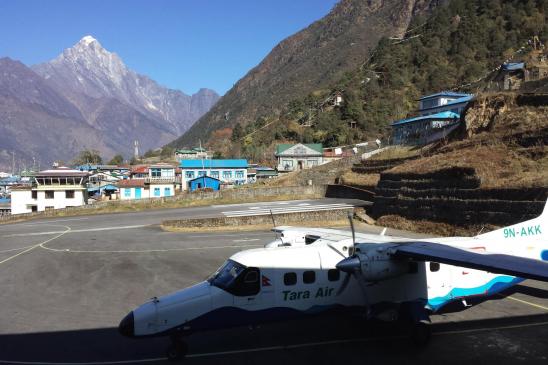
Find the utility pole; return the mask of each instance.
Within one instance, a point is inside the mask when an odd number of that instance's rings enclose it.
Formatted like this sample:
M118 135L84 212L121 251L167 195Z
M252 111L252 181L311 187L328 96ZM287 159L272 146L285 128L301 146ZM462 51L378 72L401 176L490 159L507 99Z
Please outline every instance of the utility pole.
M15 175L15 153L16 152L12 151L12 176Z

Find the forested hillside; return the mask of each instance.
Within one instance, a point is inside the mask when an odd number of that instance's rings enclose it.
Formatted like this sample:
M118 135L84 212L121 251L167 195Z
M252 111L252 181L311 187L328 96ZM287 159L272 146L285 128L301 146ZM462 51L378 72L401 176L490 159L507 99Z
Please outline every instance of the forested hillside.
M474 92L482 89L484 78L505 60L518 59L530 49L529 40L536 34L544 42L548 36L548 28L546 17L548 10L548 0L454 0L436 8L430 13L414 17L404 37L382 37L370 58L364 58L360 66L346 73L329 87L316 90L286 103L280 115L264 113L253 122L215 131L209 143L224 154L241 154L256 160L268 159L272 154L274 145L279 141L296 141L322 143L326 146L342 145L377 137L386 133L391 121L405 117L416 108L416 99L423 94L451 89ZM344 99L340 106L333 106L330 98L338 91ZM351 128L351 122L355 122L356 128Z

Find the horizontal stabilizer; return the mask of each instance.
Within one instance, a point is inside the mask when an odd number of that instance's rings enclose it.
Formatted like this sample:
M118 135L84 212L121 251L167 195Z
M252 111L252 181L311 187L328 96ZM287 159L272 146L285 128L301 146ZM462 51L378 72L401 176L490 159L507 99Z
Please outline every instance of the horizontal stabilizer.
M437 262L495 273L504 274L520 277L544 281L548 281L548 262L504 254L486 253L478 253L463 249L441 244L428 242L409 242L396 246L391 250L394 257L409 258L421 261L430 261Z

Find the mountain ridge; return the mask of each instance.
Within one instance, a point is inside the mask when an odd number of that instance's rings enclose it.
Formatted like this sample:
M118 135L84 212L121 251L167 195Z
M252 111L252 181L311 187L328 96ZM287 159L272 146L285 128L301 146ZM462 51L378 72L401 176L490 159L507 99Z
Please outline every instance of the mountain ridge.
M442 1L417 0L392 1L372 0L366 2L357 0L341 0L328 15L280 42L257 66L252 69L229 90L210 111L201 118L182 136L170 144L174 146L188 146L194 144L197 139L206 139L213 131L227 127L233 127L238 123L245 125L265 115L279 113L286 102L319 88L325 87L341 78L345 71L351 70L368 57L370 51L383 36L401 36L415 14L427 11Z

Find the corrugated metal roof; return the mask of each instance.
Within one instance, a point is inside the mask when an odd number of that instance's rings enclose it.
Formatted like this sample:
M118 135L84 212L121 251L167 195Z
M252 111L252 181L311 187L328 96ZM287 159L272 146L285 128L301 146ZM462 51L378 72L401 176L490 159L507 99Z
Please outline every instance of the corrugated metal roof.
M180 167L183 169L199 169L203 168L207 169L214 168L247 168L248 164L247 160L243 159L213 159L211 160L207 159L203 160L199 159L190 160L180 160Z
M460 115L456 113L454 113L450 111L446 111L442 112L426 116L422 116L411 118L399 120L391 124L391 126L393 126L421 121L425 120L429 120L452 119L460 119Z
M524 69L525 68L525 64L524 62L520 62L518 63L504 63L502 66L503 69L508 71Z
M420 111L432 110L460 104L464 103L468 103L470 101L474 98L474 95L468 95L468 96L456 99L448 102L447 104L435 106L428 108L421 109Z
M321 144L306 144L298 143L296 144L281 144L277 145L276 150L276 154L280 154L292 147L298 145L302 145L307 147L319 153L323 153L323 145Z
M420 101L428 99L442 96L457 97L463 97L470 96L470 94L464 93L460 93L449 91L443 91L438 93L422 96L422 97L418 99Z
M127 180L122 180L117 183L116 185L121 188L134 187L144 187L145 183L145 179L125 179Z

